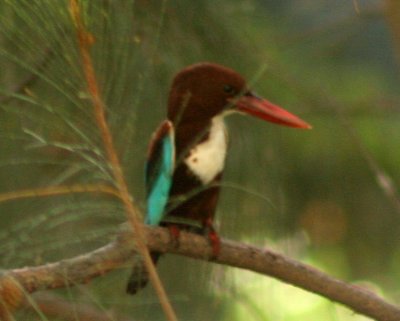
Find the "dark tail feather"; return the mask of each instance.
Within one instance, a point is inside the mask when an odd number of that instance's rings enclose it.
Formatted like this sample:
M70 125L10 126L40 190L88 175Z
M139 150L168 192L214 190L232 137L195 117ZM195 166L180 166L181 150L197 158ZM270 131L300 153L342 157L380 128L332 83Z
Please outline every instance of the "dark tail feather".
M133 269L130 277L127 284L126 291L128 293L132 295L137 294L135 293L146 286L149 280L149 278L147 270L144 262L142 258L139 259L141 260L137 262L133 267ZM154 264L156 265L162 253L158 252L150 252L151 257Z

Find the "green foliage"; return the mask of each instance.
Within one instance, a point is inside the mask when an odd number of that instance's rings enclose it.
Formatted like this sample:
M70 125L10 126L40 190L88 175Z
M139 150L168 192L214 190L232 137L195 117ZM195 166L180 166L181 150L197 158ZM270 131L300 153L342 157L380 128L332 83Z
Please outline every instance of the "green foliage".
M250 0L220 1L83 1L85 22L93 37L92 53L101 92L107 108L107 116L132 194L143 209L143 166L147 143L152 131L164 117L169 81L176 71L188 64L199 61L212 61L230 66L247 76L258 93L298 114L314 126L313 131L301 132L235 116L229 119L231 146L218 216L222 236L262 245L271 245L293 257L307 261L347 280L368 280L394 299L399 281L398 267L400 215L380 186L367 159L372 158L394 183L399 182L398 69L392 57L392 45L386 29L383 13L377 7L375 15L356 13L350 1L335 1L328 5L323 1L287 1L271 2ZM92 105L86 90L74 26L68 8L68 0L2 1L0 14L0 193L47 186L95 183L114 184L94 119ZM302 292L271 281L260 282L259 277L182 258L170 256L161 261L159 269L180 320L250 320L289 320L342 320L362 320L315 296L310 300ZM96 194L37 197L0 204L0 268L13 268L53 261L86 252L108 242L124 219L122 206L110 197ZM133 298L123 294L127 271L118 271L87 285L60 291L72 301L88 303L146 320L164 319L151 288ZM296 309L282 292L305 301Z

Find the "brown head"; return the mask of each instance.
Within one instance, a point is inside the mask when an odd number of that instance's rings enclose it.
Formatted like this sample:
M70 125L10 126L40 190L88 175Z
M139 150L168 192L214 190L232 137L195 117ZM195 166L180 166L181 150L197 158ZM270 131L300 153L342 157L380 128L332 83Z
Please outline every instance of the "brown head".
M252 115L270 122L292 127L301 128L311 128L311 126L296 116L273 104L266 100L255 95L248 87L244 78L234 70L212 63L205 62L192 65L185 68L176 75L173 80L169 96L168 107L168 119L172 120L177 127L181 123L189 123L193 122L206 124L215 116L227 114L231 112L240 112Z

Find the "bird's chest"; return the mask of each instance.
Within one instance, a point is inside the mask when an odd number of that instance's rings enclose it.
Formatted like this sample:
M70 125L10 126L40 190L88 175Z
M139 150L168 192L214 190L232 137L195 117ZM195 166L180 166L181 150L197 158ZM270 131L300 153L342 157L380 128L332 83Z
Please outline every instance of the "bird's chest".
M227 151L227 136L225 126L222 119L216 119L212 120L212 125L207 139L193 147L184 161L187 166L190 170L204 185L209 183L223 170Z

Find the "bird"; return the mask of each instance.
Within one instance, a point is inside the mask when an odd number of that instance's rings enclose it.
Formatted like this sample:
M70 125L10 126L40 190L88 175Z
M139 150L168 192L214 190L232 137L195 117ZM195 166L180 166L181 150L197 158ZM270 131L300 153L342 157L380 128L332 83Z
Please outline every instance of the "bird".
M229 68L212 62L201 62L188 66L177 73L174 77L170 88L167 109L167 117L154 133L149 145L145 172L147 204L145 223L152 226L165 226L169 228L172 236L178 240L180 230L185 230L206 235L211 243L213 257L217 257L220 250L220 238L212 225L220 192L220 187L228 146L228 137L224 119L232 113L246 114L269 122L300 129L310 129L310 125L298 117L254 93L240 74ZM134 294L148 283L147 272L143 261L134 267L126 288L127 293ZM156 264L161 254L157 252L151 252L152 261Z

